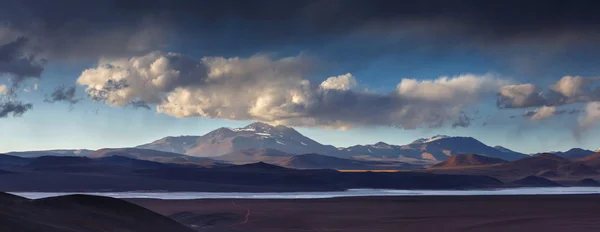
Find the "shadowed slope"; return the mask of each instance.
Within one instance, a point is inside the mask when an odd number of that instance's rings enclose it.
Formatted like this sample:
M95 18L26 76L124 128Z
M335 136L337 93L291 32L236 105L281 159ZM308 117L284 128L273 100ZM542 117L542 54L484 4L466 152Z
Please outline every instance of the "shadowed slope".
M593 179L589 178L585 179L583 179L578 181L574 184L575 186L590 187L599 187L600 185L600 183L597 181Z
M517 186L528 187L557 187L562 186L562 185L542 177L536 176L528 176L526 177L509 183Z
M236 163L264 162L271 163L277 163L282 161L294 155L277 150L266 148L249 148L247 149L241 149L221 156L213 157L213 159L231 162Z
M335 169L358 170L374 170L393 169L410 168L409 164L401 162L383 161L374 161L362 160L348 159L316 154L304 154L291 157L279 163L279 165L292 168L309 169Z
M9 168L20 167L30 163L33 159L31 158L25 158L11 155L1 154L0 155L0 167L5 168Z
M209 158L200 157L196 157L170 152L147 149L135 148L106 148L95 151L87 157L93 158L97 158L114 156L118 156L127 157L135 159L151 161L155 162L166 163L187 164L200 166L205 167L221 166L225 165L214 160Z

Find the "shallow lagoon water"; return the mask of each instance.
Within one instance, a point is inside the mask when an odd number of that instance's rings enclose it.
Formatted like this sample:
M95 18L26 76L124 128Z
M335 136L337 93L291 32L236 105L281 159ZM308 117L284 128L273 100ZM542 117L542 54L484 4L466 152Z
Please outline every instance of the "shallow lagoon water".
M342 197L371 196L456 196L499 195L548 195L581 194L600 194L600 187L546 187L542 188L521 188L499 189L473 190L398 190L376 189L352 189L345 191L321 192L288 192L280 193L276 192L268 193L249 193L229 192L225 193L211 192L151 192L147 191L139 192L41 192L10 192L10 193L32 199L74 194L83 194L105 196L119 198L144 198L167 199L221 199L225 198L234 199L312 199Z

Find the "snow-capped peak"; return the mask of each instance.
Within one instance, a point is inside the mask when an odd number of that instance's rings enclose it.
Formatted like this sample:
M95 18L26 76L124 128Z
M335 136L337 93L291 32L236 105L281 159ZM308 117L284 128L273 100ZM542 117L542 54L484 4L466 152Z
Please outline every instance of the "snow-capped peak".
M384 142L378 142L372 145L371 146L371 147L383 149L387 148L391 148L391 145L388 144Z
M242 131L253 132L263 133L267 133L274 129L275 127L271 125L264 123L260 122L257 122L250 124L242 128L235 128L230 130L238 132Z
M596 152L600 152L600 148L599 148L594 151Z
M437 135L430 138L424 138L418 139L412 142L412 144L425 143L427 143L432 142L437 140L446 138L450 138L450 136L442 135Z

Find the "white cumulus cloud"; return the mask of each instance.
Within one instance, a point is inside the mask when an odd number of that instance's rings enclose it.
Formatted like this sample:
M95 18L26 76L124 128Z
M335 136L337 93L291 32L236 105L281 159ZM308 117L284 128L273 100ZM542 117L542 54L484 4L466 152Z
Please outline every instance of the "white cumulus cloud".
M487 94L493 94L507 82L491 75L480 76L469 74L452 77L442 77L434 80L418 81L411 79L402 79L394 91L383 93L368 92L355 90L356 78L350 73L328 78L320 83L313 83L307 77L312 66L311 60L303 55L278 59L265 55L257 55L245 58L205 57L199 60L176 53L153 52L146 55L122 59L105 59L100 61L97 67L83 71L77 81L78 84L86 86L86 90L92 99L103 102L114 107L122 107L138 101L156 106L157 112L176 117L196 117L219 118L234 120L254 120L286 125L345 129L355 126L381 125L412 129L420 127L437 127L454 123L464 116L463 111Z
M353 88L357 85L356 80L352 74L348 73L346 73L346 74L333 77L330 77L321 83L321 88L326 89L348 90L352 89Z
M401 96L410 99L422 101L439 102L456 102L456 103L476 101L478 96L484 93L494 92L509 82L499 79L492 75L485 75L481 76L469 74L453 77L443 77L433 80L425 80L419 81L415 79L402 79L400 83L397 86L397 93Z
M575 97L580 95L583 94L584 90L584 84L587 82L585 78L580 76L564 76L564 77L560 79L557 83L551 86L550 85L550 89L556 92L561 94L566 97Z
M590 102L585 106L584 111L582 118L580 118L580 125L583 127L590 127L596 125L600 122L600 102Z
M3 84L4 85L0 85L0 95L5 95L9 94L10 89L5 85Z
M557 113L556 107L550 106L543 106L535 111L535 112L530 118L533 120L541 120L545 119L550 118L556 115Z
M556 106L584 102L600 101L600 87L594 85L600 78L586 78L579 76L564 76L554 84L549 86L549 91L544 91L540 89L535 85L530 83L526 84L508 85L501 88L498 93L498 97L497 106L501 108L522 108L548 106Z

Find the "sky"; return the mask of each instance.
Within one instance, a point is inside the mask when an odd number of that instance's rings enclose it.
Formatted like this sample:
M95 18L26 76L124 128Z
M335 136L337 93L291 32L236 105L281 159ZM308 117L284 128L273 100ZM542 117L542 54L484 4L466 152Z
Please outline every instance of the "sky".
M322 0L275 1L207 0L200 1L174 0L120 1L116 0L76 1L8 0L0 4L0 152L67 148L86 149L136 146L168 136L201 135L219 127L242 127L254 121L291 126L318 142L340 146L377 143L405 144L422 137L438 135L471 136L489 145L500 145L525 153L562 150L578 147L595 150L599 147L600 127L600 15L593 11L598 7L596 1L474 1L408 0L404 1Z

